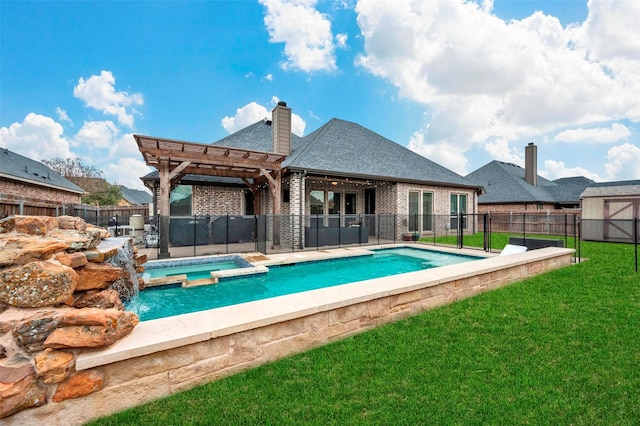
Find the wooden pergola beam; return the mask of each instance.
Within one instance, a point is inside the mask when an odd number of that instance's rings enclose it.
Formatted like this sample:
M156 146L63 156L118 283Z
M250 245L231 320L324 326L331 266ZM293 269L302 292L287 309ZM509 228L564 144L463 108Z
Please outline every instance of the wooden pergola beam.
M160 196L158 209L161 217L160 230L160 257L168 257L170 200L170 191L186 174L240 178L255 193L256 183L264 179L268 181L273 199L274 229L273 244L280 245L280 228L279 219L281 199L281 165L286 156L282 154L211 145L207 145L140 135L133 136L147 165L155 168L159 171L160 185ZM249 183L249 179L253 179L253 184Z

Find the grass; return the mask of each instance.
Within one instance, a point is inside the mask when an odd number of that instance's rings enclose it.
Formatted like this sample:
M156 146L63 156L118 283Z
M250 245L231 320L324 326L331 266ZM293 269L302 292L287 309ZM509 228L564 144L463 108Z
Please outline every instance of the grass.
M596 424L637 425L640 421L640 278L634 269L633 246L601 243L582 243L583 254L589 261L530 279L355 336L96 421L94 425L155 425L191 424L195 425L380 424L418 425L423 424L559 424L592 425Z

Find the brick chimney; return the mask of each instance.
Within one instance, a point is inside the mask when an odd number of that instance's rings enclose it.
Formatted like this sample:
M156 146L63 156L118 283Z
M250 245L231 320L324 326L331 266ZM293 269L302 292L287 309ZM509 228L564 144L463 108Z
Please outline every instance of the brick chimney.
M537 146L532 142L526 146L525 151L525 180L530 184L537 187Z
M285 102L280 101L272 111L272 143L273 152L287 155L291 155L291 108L287 107Z

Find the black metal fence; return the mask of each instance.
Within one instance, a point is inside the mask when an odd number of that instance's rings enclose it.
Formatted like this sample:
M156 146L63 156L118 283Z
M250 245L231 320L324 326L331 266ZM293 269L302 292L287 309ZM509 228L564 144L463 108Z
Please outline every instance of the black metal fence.
M113 236L133 236L136 246L153 249L148 252L151 258L200 256L218 254L259 252L264 254L385 244L420 240L435 245L492 251L492 239L495 234L508 234L524 240L538 238L562 239L564 247L575 247L574 261L579 262L581 257L581 240L634 244L636 273L638 269L638 254L640 219L624 220L581 220L578 214L518 214L436 215L415 216L388 214L366 215L250 215L201 215L169 218L168 241L163 245L161 240L160 217L135 215L87 218L87 222L106 227ZM483 241L478 245L478 234Z
M216 254L256 252L269 253L384 244L421 239L436 245L442 245L491 250L491 233L502 232L526 236L542 234L578 238L579 228L576 215L563 216L564 222L549 224L537 219L520 216L518 221L488 214L474 215L410 215L382 214L370 215L360 214L356 215L253 215L249 216L233 215L199 215L187 217L171 217L165 222L161 221L159 216L139 218L140 216L100 218L103 227L106 222L112 235L133 235L136 244L155 249L157 257L178 257ZM478 232L483 235L483 244L478 248L477 237ZM169 223L168 232L161 229L161 223ZM468 238L474 238L474 242L469 243ZM161 238L166 234L166 242Z

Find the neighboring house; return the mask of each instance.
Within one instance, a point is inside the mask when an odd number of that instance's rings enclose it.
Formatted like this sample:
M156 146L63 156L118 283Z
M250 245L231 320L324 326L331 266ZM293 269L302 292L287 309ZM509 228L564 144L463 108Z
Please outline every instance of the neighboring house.
M139 206L149 206L152 202L152 197L150 193L146 191L130 189L122 185L118 185L121 193L121 198L118 200L116 205L120 207ZM108 191L113 186L103 178L99 177L68 177L67 179L71 181L83 189L87 194L95 194Z
M495 160L480 168L466 176L468 180L484 187L485 191L478 199L478 209L480 213L503 213L528 212L534 210L540 212L556 210L579 209L580 205L580 196L586 187L591 186L595 182L585 177L563 178L551 181L537 175L537 147L531 142L525 149L525 169L516 165Z
M121 185L119 185L121 191L122 197L118 204L120 206L147 206L152 204L153 198L151 194L147 191L131 189Z
M214 176L215 171L207 171L208 175L185 174L171 184L176 187L171 194L171 215L215 215L280 214L307 218L307 227L345 227L360 221L364 215L389 215L392 221L396 216L404 218L397 227L396 232L414 231L424 233L455 228L458 213L477 213L478 194L482 193L482 187L438 164L358 124L334 118L303 138L287 132L278 134L278 129L290 129L291 110L282 101L273 111L273 121L262 120L216 142L210 146L248 150L245 156L254 155L253 151L282 154L281 168L274 175L279 177L279 182L273 182L274 178L267 176L251 180L232 177L234 169L232 163L223 167L211 166L224 176ZM157 166L149 155L163 152L155 148L161 143L176 146L176 156L180 155L180 142L138 135L134 135L148 165ZM157 196L160 191L159 174L157 170L141 179ZM277 196L268 188L274 185L281 186L280 207L276 208L273 203ZM439 225L432 219L437 215L445 216L445 220Z
M625 242L633 242L634 233L639 231L634 230L634 220L640 218L640 180L594 183L584 190L581 195L582 205L582 238L586 240Z
M0 204L2 217L13 214L28 214L35 215L40 214L56 216L65 213L63 205L80 203L81 195L85 192L81 188L40 162L35 161L4 148L0 148Z

